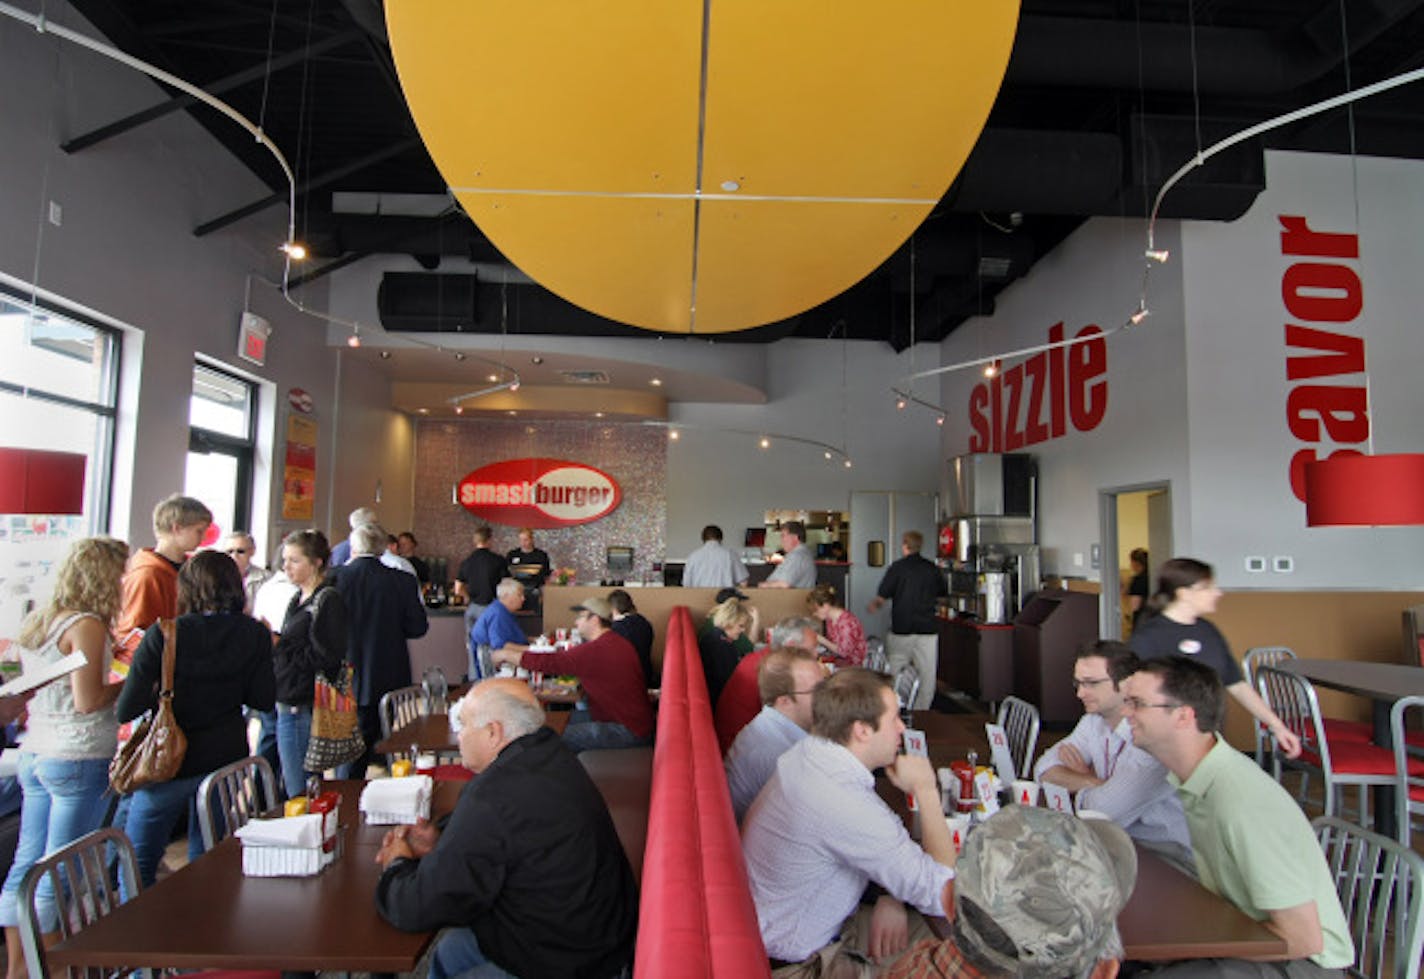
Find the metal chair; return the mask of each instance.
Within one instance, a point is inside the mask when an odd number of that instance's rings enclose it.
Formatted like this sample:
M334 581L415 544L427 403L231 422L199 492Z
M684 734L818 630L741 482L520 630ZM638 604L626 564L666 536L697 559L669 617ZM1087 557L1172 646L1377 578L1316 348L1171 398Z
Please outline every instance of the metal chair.
M496 675L497 668L493 661L492 650L488 644L479 644L476 649L475 656L476 675L470 679L475 680L487 679Z
M883 639L876 637L868 637L867 642L867 650L863 666L870 670L883 673L888 671L888 658Z
M110 828L93 831L32 865L23 877L20 888L18 913L20 935L26 967L30 976L50 976L46 961L44 935L57 930L62 939L67 938L112 912L122 902L119 885L110 874L108 867L111 853L116 853L118 874L125 894L138 894L140 881L135 853L127 836L120 830ZM42 883L54 898L57 921L41 921L37 905L38 893ZM69 975L101 977L114 974L112 969L70 970Z
M1314 686L1302 676L1266 665L1257 670L1258 689L1262 698L1301 741L1302 749L1299 759L1290 760L1273 744L1273 775L1279 783L1284 767L1310 772L1320 772L1324 783L1323 814L1336 816L1336 787L1358 786L1360 793L1360 824L1369 826L1369 787L1393 785L1396 777L1393 753L1376 745L1349 740L1331 739L1326 735ZM1298 798L1304 795L1304 786Z
M921 684L921 678L913 663L906 663L895 676L893 680L893 688L901 711L906 712L912 710Z
M1004 729L1009 742L1009 748L1016 774L1022 777L1028 777L1026 773L1031 771L1036 744L1040 729L1040 713L1034 705L1014 696L1006 696L1001 703L997 715L997 724Z
M1246 682L1254 690L1257 686L1257 671L1262 667L1268 666L1275 667L1284 661L1299 658L1291 648L1282 646L1263 646L1248 649L1243 659L1242 668ZM1255 756L1259 767L1266 768L1265 749L1270 739L1269 733L1264 725L1258 720L1253 719L1253 727L1255 742Z
M423 672L421 684L424 695L424 714L429 715L444 712L447 708L449 685L443 670L439 665L432 665Z
M1337 818L1321 817L1312 822L1343 909L1356 951L1356 962L1345 971L1369 979L1418 979L1424 946L1424 859L1395 841ZM1392 971L1386 972L1388 962L1393 964Z
M425 708L426 696L422 686L412 685L388 692L380 700L378 709L382 730L383 740L389 739L394 731L426 713ZM387 755L387 765L392 764L395 760L406 757L407 752L394 752Z
M98 979L140 974L149 975L148 970L105 967L49 971L44 936L56 928L56 922L41 921L35 902L42 883L56 895L57 929L61 940L69 938L113 912L122 902L121 894L137 895L142 888L135 852L127 836L120 830L109 828L93 831L32 865L21 881L18 903L19 930L27 972L34 977L67 975ZM189 979L280 979L280 972L212 970L187 974ZM110 869L111 859L116 866L119 884Z
M1416 733L1408 729L1409 713L1414 710L1424 714L1424 697L1414 696L1399 698L1392 707L1390 718L1396 775L1395 803L1396 807L1396 823L1399 842L1406 848L1410 847L1413 817L1424 815L1424 756L1424 747L1419 746Z
M278 803L276 780L269 764L262 756L250 756L230 764L211 773L200 782L196 793L199 825L204 849L209 850L251 819L275 807ZM216 825L216 817L221 817L221 825Z

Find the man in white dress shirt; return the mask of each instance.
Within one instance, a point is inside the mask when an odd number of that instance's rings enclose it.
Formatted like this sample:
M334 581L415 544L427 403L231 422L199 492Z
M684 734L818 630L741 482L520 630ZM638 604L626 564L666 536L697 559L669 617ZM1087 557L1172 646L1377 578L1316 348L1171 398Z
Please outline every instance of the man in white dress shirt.
M904 729L895 696L884 676L860 668L842 669L815 688L812 734L781 755L775 772L747 812L743 825L744 854L763 941L776 979L807 979L829 975L875 974L873 962L883 968L929 931L922 917L908 914L901 901L928 915L943 914L956 856L941 806L934 768L926 757L898 754ZM902 820L876 793L873 771L880 767L899 790L913 792L920 805L923 845L911 839ZM883 890L871 905L867 885L873 883Z
M1082 647L1073 668L1073 686L1086 712L1072 732L1045 752L1033 769L1036 780L1062 786L1076 793L1078 808L1102 812L1123 827L1133 838L1162 854L1182 869L1194 873L1190 837L1181 802L1167 779L1167 769L1148 753L1132 744L1131 733L1125 719L1120 683L1137 670L1138 661L1131 649L1121 642L1103 640Z
M757 681L762 704L761 711L740 731L727 754L725 767L735 813L739 822L756 796L775 770L777 761L785 751L803 739L811 728L813 695L816 686L825 676L814 654L799 648L777 648L768 653L759 663Z
M701 533L702 546L690 555L684 567L682 582L683 587L729 588L742 585L749 580L749 573L737 555L723 544L723 533L720 527L708 524Z

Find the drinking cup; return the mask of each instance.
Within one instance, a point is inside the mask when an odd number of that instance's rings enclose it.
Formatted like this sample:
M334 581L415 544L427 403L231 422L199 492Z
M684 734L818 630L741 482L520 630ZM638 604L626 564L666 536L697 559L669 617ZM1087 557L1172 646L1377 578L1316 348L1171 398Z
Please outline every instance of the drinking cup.
M966 836L972 823L972 816L966 813L962 814L957 813L946 817L951 839L956 851L961 851Z
M1017 804L1029 806L1037 806L1040 788L1038 782L1030 780L1016 780L1012 783L1013 795L1013 801Z

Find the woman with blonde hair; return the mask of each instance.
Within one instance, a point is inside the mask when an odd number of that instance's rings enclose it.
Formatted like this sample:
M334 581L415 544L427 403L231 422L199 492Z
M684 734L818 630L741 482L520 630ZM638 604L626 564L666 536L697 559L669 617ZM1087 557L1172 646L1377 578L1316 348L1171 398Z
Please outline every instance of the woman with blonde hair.
M107 683L112 655L110 627L121 607L121 582L129 552L126 543L104 536L77 541L57 571L55 590L47 605L26 618L16 642L25 671L38 670L76 651L86 656L87 664L70 675L40 688L30 703L28 731L19 760L19 777L23 793L20 835L14 861L0 893L0 924L5 928L9 979L26 975L18 931L18 897L21 880L34 862L101 826L107 805L108 768L117 746L115 703L122 685ZM53 892L43 883L37 895L38 916L46 933L56 930L58 922Z
M708 688L710 703L714 710L723 689L741 658L734 644L746 631L752 620L752 614L739 598L731 597L714 607L710 617L711 627L699 637L699 650Z
M807 596L807 605L816 619L825 623L825 634L817 636L818 645L836 659L838 666L861 666L868 650L863 625L854 613L847 610L833 586L821 582Z

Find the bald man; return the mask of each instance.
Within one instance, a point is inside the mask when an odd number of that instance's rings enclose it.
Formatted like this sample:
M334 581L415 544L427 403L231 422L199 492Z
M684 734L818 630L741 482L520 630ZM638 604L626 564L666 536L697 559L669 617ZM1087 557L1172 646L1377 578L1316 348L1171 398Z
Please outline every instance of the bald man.
M375 860L384 867L376 895L379 912L395 926L412 932L448 927L431 957L430 979L446 979L482 967L484 974L617 976L631 961L638 914L637 886L603 798L574 754L544 722L544 711L524 681L490 678L476 685L460 704L458 737L462 764L480 776L465 785L455 809L440 828L428 822L389 831Z

